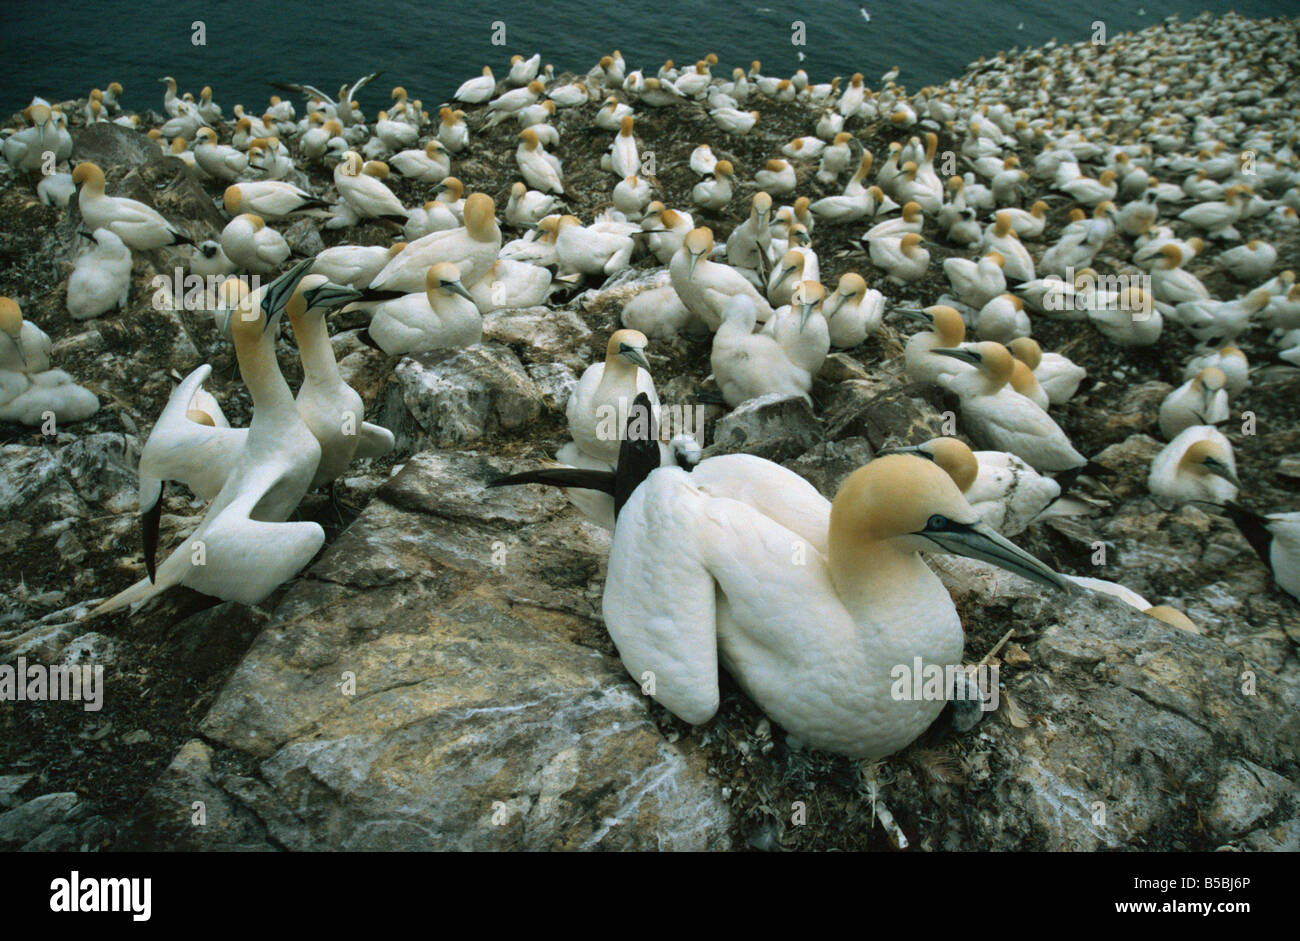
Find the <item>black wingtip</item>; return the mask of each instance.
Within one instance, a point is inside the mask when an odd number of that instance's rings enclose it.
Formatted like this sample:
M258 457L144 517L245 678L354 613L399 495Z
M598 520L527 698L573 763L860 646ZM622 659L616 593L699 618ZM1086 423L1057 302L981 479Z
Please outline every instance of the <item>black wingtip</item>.
M1271 550L1272 536L1267 527L1267 520L1262 516L1232 501L1227 501L1221 506L1265 565L1271 569Z
M162 510L162 487L160 487L158 498L150 508L141 514L142 538L144 559L149 580L151 584L156 583L156 555L161 514Z
M615 473L610 471L565 467L543 468L503 476L488 482L487 487L496 487L534 483L549 486L595 490L613 495L615 491Z

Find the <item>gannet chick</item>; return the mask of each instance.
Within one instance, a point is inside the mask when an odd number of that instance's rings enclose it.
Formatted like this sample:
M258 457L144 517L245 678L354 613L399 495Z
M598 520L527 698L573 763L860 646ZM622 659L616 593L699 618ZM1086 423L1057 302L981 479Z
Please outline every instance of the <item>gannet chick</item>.
M623 428L632 402L640 392L650 399L653 414L658 415L659 404L645 351L648 341L644 334L632 329L614 331L608 342L604 361L590 365L583 373L566 406L569 433L577 450L587 457L613 467L618 458ZM572 449L561 449L556 458L565 463L576 463Z
M730 461L738 454L704 460L689 474L674 467L655 469L627 500L615 529L603 606L606 624L632 677L654 671L657 699L678 717L693 724L708 721L719 707L718 666L720 662L754 701L797 742L857 758L880 758L906 746L932 723L944 706L943 700L901 699L891 694L890 665L919 658L942 667L959 663L963 640L960 620L946 590L918 555L919 551L949 552L987 560L1053 588L1063 584L1059 576L980 522L948 476L932 463L907 454L879 458L850 476L826 511L818 540L828 546L825 554L810 546L806 565L789 565L791 549L810 540L781 522L780 506L745 499L746 486L758 475L783 480L785 492L796 490L798 477L768 462Z
M1009 451L1027 462L1039 472L1076 470L1087 465L1087 459L1072 446L1068 437L1044 410L1008 386L1016 362L1004 345L990 342L981 342L964 349L935 349L936 354L951 357L976 366L976 370L954 377L948 385L961 398L961 421L975 441L988 449Z
M512 185L511 194L504 213L506 221L510 224L519 227L529 227L534 225L544 217L555 211L559 200L554 196L528 189L524 183L518 181Z
M551 192L563 195L564 191L557 159L546 153L539 140L536 128L526 128L519 134L520 142L516 150L516 162L520 171L528 185L542 192Z
M1072 399L1087 371L1060 354L1042 352L1038 343L1029 337L1018 337L1007 345L1013 355L1031 370L1040 387L1047 396L1050 405L1060 406Z
M813 377L819 372L830 348L829 328L821 309L825 298L825 288L816 280L803 280L798 283L792 293L789 305L778 309L764 327L762 333L773 336L792 363Z
M191 240L178 230L153 208L132 199L107 196L104 191L105 181L103 172L95 163L83 162L73 170L73 182L81 186L78 203L84 224L92 230L104 228L113 232L131 249L145 251L175 244L192 244Z
M585 275L613 275L629 265L634 247L634 241L628 236L591 227L584 227L579 219L571 215L565 215L560 219L556 243L556 252L562 274L574 272Z
M269 303L271 324L282 314L286 291L291 291L308 267L309 261L301 263L285 277L250 295L240 280L227 281L228 290L244 293L230 325L242 376L253 398L253 416L246 436L225 482L194 532L158 567L154 581L146 577L92 610L95 617L140 602L179 584L230 601L256 605L305 566L324 543L324 529L312 522L285 522L307 490L320 458L320 446L298 414L275 358L275 335L262 302Z
M407 243L399 241L390 246L339 245L328 248L316 255L310 270L312 274L321 275L334 284L361 289L366 288L391 259L395 257L405 248Z
M465 225L455 229L436 231L412 241L382 269L370 285L373 290L419 292L426 288L425 276L429 266L438 262L452 262L458 267L461 281L474 285L497 259L502 245L501 231L495 220L495 206L491 197L483 193L474 193L466 199L464 211Z
M756 322L756 310L752 298L744 294L736 294L726 301L713 341L710 363L721 394L729 407L735 408L745 401L763 395L774 393L784 396L798 395L807 397L812 385L812 376L805 370L794 364L773 336L753 333Z
M1206 368L1214 366L1224 373L1226 380L1225 387L1230 398L1239 395L1249 384L1249 363L1244 353L1238 348L1231 346L1224 346L1216 350L1209 350L1193 358L1184 368L1183 377L1185 381L1193 378ZM1216 422L1206 422L1212 424Z
M990 340L1006 344L1019 337L1026 337L1033 331L1029 316L1024 310L1024 302L1016 295L1005 293L990 300L981 308L976 316L975 330L981 339Z
M1087 307L1087 316L1108 340L1122 346L1149 346L1158 340L1163 328L1163 318L1149 294L1137 287L1131 287L1121 293L1113 301L1107 301Z
M773 315L772 307L747 278L734 268L708 260L714 248L713 232L705 226L688 233L671 259L669 266L671 283L688 310L707 324L710 330L718 330L726 304L733 296L744 295L751 300L757 317L764 323Z
M718 160L715 166L713 179L699 182L692 188L692 201L703 208L715 211L723 209L730 203L733 193L732 179L735 171L729 160Z
M1270 570L1277 585L1295 600L1300 601L1300 513L1295 512L1261 516L1231 501L1224 503L1224 509L1259 557Z
M282 181L267 180L233 184L225 189L223 196L223 205L227 213L233 216L243 213L253 213L266 220L277 221L295 213L324 208L330 204L315 197L293 184Z
M823 311L828 319L830 340L833 347L841 349L851 349L863 343L868 334L879 332L883 325L884 298L880 291L868 288L865 279L859 274L848 272L841 276L837 289L823 307Z
M132 263L131 253L121 239L109 229L99 228L90 237L95 247L80 256L69 279L67 293L67 309L74 319L81 320L96 317L110 310L125 307L129 294Z
M43 176L37 186L37 194L43 204L62 208L66 208L77 191L70 173L56 172Z
M898 283L920 280L927 273L931 254L921 246L922 237L915 233L906 233L901 238L886 237L871 240L869 244L869 255L873 264L887 271L889 280Z
M425 276L426 291L380 302L374 306L368 333L385 353L393 355L447 348L462 348L480 342L482 334L482 318L473 298L463 284L456 264L444 262L429 266Z
M226 256L218 241L209 238L195 247L190 265L190 272L204 277L213 276L223 276L233 274L238 270L237 266Z
M460 101L468 104L477 104L487 101L495 91L495 81L490 67L484 66L480 76L468 80L461 84L453 96L454 100Z
M1167 395L1159 407L1158 421L1161 434L1167 440L1172 440L1185 429L1195 425L1219 425L1230 417L1226 375L1216 367L1210 366L1203 369L1195 376Z
M1196 425L1184 429L1153 459L1147 481L1149 491L1155 496L1180 502L1202 501L1221 505L1236 498L1240 484L1236 476L1235 458L1231 444L1217 429L1207 425Z
M964 442L952 437L938 437L916 446L894 449L888 453L913 453L933 461L949 475L982 521L1004 536L1013 536L1023 531L1049 505L1059 497L1061 490L1057 481L1040 475L1014 454L1000 451L972 452Z
M357 289L332 283L322 274L309 274L298 284L285 307L292 325L303 365L303 381L295 400L298 413L320 445L321 456L311 483L311 489L332 483L345 473L353 460L381 456L393 449L394 437L388 429L364 421L364 404L359 394L341 378L325 322L325 312L356 298L360 293Z
M221 247L226 256L242 270L261 275L268 274L278 269L290 256L289 246L281 233L269 228L259 216L249 213L237 215L223 230L221 236Z

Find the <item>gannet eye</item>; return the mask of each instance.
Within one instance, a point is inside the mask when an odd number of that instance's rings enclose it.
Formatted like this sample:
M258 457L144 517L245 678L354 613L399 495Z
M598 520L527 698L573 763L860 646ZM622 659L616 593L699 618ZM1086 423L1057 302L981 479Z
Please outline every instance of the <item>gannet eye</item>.
M926 529L930 531L941 530L945 529L949 525L949 520L944 516L936 514L930 517L927 523Z

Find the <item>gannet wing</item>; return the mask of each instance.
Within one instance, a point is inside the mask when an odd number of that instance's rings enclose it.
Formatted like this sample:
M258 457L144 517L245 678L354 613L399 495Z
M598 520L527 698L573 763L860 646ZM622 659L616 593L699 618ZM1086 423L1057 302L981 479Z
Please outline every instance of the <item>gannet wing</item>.
M771 462L748 454L728 454L706 459L697 465L691 475L692 484L710 496L723 497L740 501L801 537L822 555L826 554L831 502L821 495L812 484L797 474Z
M359 433L360 439L355 455L356 458L369 458L378 457L388 453L392 450L395 444L395 437L390 430L381 426L363 422Z
M319 98L324 102L331 105L337 105L335 99L312 85L273 81L269 85L279 90L307 95Z
M348 90L346 95L346 99L351 102L356 94L367 84L381 75L382 75L384 70L379 70L362 77L355 82Z

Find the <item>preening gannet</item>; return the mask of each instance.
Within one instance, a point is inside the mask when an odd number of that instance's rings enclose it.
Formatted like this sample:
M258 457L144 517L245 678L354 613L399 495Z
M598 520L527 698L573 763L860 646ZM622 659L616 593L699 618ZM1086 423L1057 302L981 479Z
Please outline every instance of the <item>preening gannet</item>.
M1236 499L1240 484L1236 476L1235 456L1229 440L1211 425L1197 425L1184 429L1153 459L1148 477L1148 489L1153 495L1179 502L1203 501L1220 505Z
M1219 425L1230 417L1229 401L1226 376L1221 369L1211 366L1205 368L1182 385L1168 394L1159 407L1158 421L1161 434L1167 440L1172 440L1186 428L1196 425Z
M363 162L361 156L354 151L348 151L334 170L334 182L340 196L349 209L359 218L378 218L405 224L409 215L400 201L382 181L362 171Z
M266 180L232 184L223 193L223 205L228 214L234 216L243 213L253 213L266 220L280 220L294 213L325 208L330 204L286 181Z
M1001 344L985 341L963 349L935 349L934 354L947 356L976 366L976 370L956 376L948 385L961 399L961 422L973 439L990 449L1009 451L1027 462L1037 471L1066 471L1084 467L1088 460L1072 446L1068 437L1045 411L1009 386L1014 364L1012 354Z
M1270 570L1277 584L1294 599L1300 602L1300 512L1261 516L1229 500L1223 505L1226 512L1260 558Z
M314 522L285 522L308 489L320 458L320 446L300 417L275 357L275 331L267 328L281 315L288 296L311 264L309 259L269 285L252 293L236 278L224 283L241 296L231 322L232 338L244 381L252 395L254 407L251 423L224 483L196 529L157 567L155 579L145 578L98 606L90 615L97 616L144 601L180 583L225 600L256 605L305 566L324 543L324 530Z
M528 189L524 182L515 182L512 187L511 194L504 213L506 222L517 227L531 227L556 209L558 201L555 196Z
M945 701L895 697L897 665L912 665L915 659L941 667L958 664L963 644L961 623L947 591L921 559L920 551L946 552L986 560L1053 588L1064 585L1059 576L983 524L942 469L915 456L893 455L875 460L848 477L825 516L826 553L819 552L804 536L773 518L773 507L748 501L717 474L705 483L711 461L725 461L730 455L701 462L693 473L665 467L652 472L625 504L612 543L603 607L605 622L632 677L654 676L655 698L684 721L703 724L719 706L718 667L720 662L762 709L800 743L858 758L879 758L905 747L933 722ZM763 461L766 475L797 480L796 475ZM804 553L805 564L790 564L795 553Z
M1029 337L1019 337L1009 343L1008 348L1016 358L1025 364L1032 372L1039 385L1047 396L1050 405L1063 405L1072 398L1086 374L1086 369L1075 364L1066 357L1056 353L1043 353L1038 343Z
M388 262L403 250L407 243L398 241L387 247L380 245L339 245L326 249L315 256L310 273L321 275L334 284L363 289L368 286Z
M270 273L280 267L290 257L290 249L284 237L278 232L266 226L260 217L251 213L244 213L237 216L226 225L221 234L221 247L226 256L242 270L261 275Z
M177 244L192 244L191 240L177 229L154 209L136 200L107 196L104 191L105 181L103 171L94 163L82 162L73 170L73 182L81 187L78 196L78 204L85 225L92 231L102 228L112 231L131 249L144 251Z
M528 185L544 193L554 193L563 195L562 172L559 159L548 153L541 144L536 128L530 126L519 133L520 143L516 150L516 164Z
M736 294L727 300L722 311L721 322L714 335L710 361L717 384L726 403L733 408L752 398L773 393L785 396L800 395L807 397L812 385L812 375L791 361L779 343L772 337L761 333L755 334L756 314L753 300L746 294Z
M79 257L67 285L67 308L72 317L79 320L96 317L108 311L125 306L129 295L132 258L130 251L119 237L109 229L99 228L90 237L94 248Z
M360 293L357 289L332 283L322 274L307 274L296 287L287 302L285 310L291 322L303 365L303 381L295 400L298 413L319 443L321 454L311 485L311 489L329 484L344 474L354 459L382 456L393 448L394 436L388 429L364 421L364 406L360 395L341 378L325 322L326 312L356 298Z
M473 285L481 278L496 260L501 247L501 231L495 220L495 206L491 197L482 193L474 193L465 200L465 226L458 228L434 232L412 241L380 271L370 286L373 290L418 292L424 290L427 271L430 265L441 262L456 264L462 284Z

